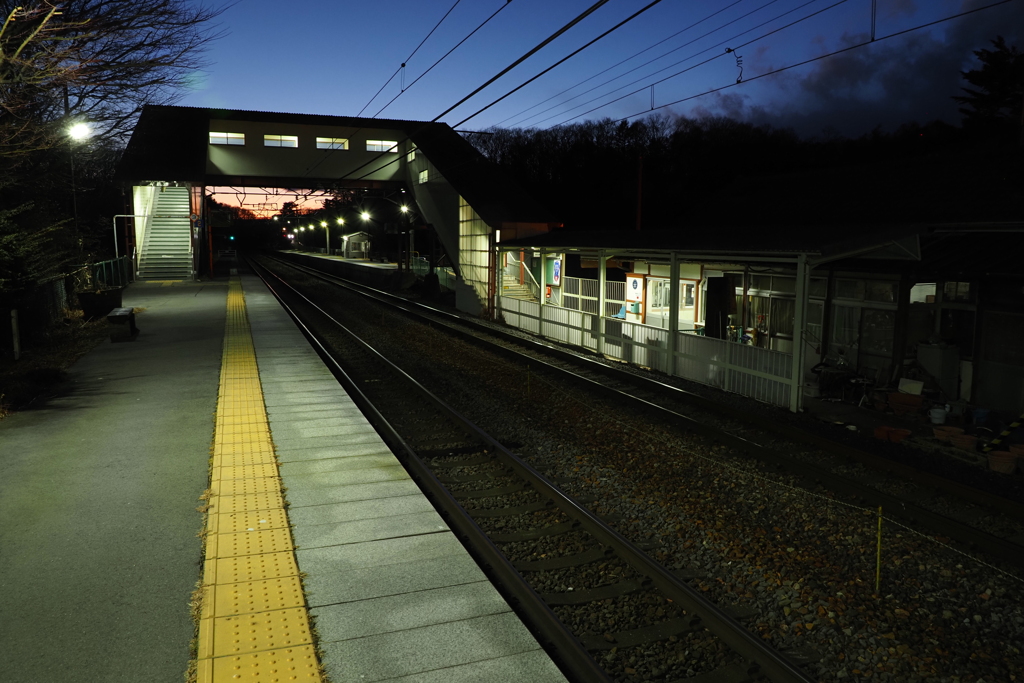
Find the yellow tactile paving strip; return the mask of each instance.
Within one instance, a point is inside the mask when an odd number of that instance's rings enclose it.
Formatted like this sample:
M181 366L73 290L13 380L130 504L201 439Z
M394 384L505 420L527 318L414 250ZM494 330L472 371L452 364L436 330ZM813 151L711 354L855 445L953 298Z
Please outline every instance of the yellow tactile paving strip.
M203 600L199 631L197 683L303 681L321 681L313 644L274 452L242 289L238 277L230 281L227 302L227 319L214 441L203 579Z

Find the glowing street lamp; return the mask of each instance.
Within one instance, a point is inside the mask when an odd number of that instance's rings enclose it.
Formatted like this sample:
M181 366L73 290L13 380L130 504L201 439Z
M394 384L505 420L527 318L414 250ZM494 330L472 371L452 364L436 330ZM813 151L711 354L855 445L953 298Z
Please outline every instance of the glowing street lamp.
M79 232L77 205L77 196L74 145L72 145L70 153L71 186L72 194L73 214L76 234ZM78 142L84 141L91 136L92 132L90 125L83 122L72 124L67 130L67 134L73 141ZM115 232L115 251L116 249L117 237ZM67 115L67 104L65 104L66 113Z
M364 221L369 221L371 217L369 213L365 211L363 211L360 215L361 219Z
M326 234L326 252L329 257L330 253L330 239L328 223L322 220L320 224L325 230Z
M89 124L80 122L73 125L68 129L68 134L73 140L80 141L89 138L92 132Z

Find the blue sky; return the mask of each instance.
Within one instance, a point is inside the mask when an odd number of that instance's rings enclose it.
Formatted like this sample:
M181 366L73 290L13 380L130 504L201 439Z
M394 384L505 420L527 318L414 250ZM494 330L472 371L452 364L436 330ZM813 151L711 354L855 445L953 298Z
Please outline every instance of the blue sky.
M722 114L794 129L811 136L827 129L858 136L879 125L890 130L907 121L960 120L950 99L962 85L958 71L975 65L971 53L999 34L1023 49L1024 0L1020 0L891 39L879 40L893 33L991 3L996 0L876 0L875 43L754 81L755 76L870 39L873 0L664 0L645 13L487 111L464 122L459 129L474 130L495 126L547 127L570 121L639 115L652 108L651 83L672 76L652 88L655 110L670 115ZM177 104L205 107L432 120L595 3L591 0L461 0L421 47L416 48L453 4L455 0L302 1L238 0L219 19L227 35L211 45L208 70L195 74L192 90ZM513 71L439 120L455 125L648 4L650 0L611 0ZM496 11L495 17L423 77L429 67ZM815 16L765 38L759 36L819 11ZM594 108L639 88L637 93L601 108ZM742 58L743 82L738 85L737 54ZM718 58L680 74L675 73L713 57ZM570 99L593 86L601 86L577 99ZM724 49L749 42L730 55ZM727 85L717 93L692 97ZM686 99L665 109L660 105Z

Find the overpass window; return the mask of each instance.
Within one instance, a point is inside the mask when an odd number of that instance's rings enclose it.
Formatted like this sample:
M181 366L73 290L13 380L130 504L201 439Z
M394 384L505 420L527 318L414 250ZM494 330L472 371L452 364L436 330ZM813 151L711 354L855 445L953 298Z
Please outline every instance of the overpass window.
M245 137L243 133L217 132L211 132L209 134L209 143L213 145L245 145Z
M429 180L429 170L423 170L419 172L418 179L419 184L426 184Z
M373 152L398 152L398 141L382 140L366 140L366 151Z
M264 147L279 147L298 148L298 136L282 135L273 135L269 134L264 136Z
M316 149L343 150L348 150L348 139L343 138L323 137L316 137Z
M416 156L416 147L412 147L407 154L407 163L411 163L415 160Z

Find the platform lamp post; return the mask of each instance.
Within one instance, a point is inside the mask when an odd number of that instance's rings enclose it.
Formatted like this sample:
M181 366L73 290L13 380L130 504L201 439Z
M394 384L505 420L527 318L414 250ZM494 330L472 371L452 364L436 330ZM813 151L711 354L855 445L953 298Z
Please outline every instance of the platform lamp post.
M91 127L87 123L79 122L69 126L67 133L72 142L70 150L70 160L71 182L72 201L73 215L76 237L80 239L80 234L78 218L77 205L76 171L75 166L75 144L83 141L89 138L92 133ZM116 248L116 237L115 239L115 250Z
M330 253L330 244L329 225L327 221L321 221L320 224L325 230L326 236L326 253L329 257Z
M367 211L363 210L360 214L360 219L365 223L369 223L372 219L371 215ZM372 242L368 240L366 243L367 244L366 251L367 258L370 258Z

